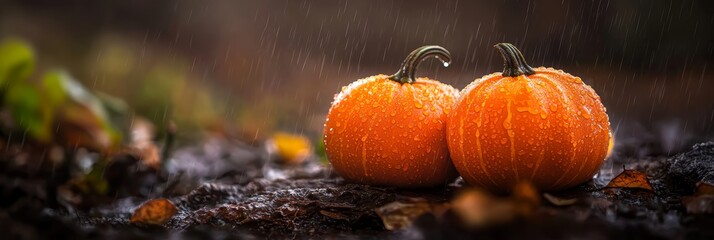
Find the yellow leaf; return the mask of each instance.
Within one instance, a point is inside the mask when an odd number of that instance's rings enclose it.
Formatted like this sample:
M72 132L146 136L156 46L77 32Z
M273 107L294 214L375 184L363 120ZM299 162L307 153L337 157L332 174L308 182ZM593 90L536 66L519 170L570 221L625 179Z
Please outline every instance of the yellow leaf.
M300 135L296 135L285 133L275 133L269 141L280 159L286 163L291 164L299 164L305 161L309 157L312 152L312 145L308 138Z

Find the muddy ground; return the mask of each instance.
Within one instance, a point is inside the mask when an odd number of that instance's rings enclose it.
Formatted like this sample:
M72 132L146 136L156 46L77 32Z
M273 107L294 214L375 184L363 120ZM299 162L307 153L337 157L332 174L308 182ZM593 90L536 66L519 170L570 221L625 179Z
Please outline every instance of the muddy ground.
M539 193L522 205L516 192L511 196L503 196L474 190L460 180L443 187L423 190L408 190L348 183L332 172L328 165L316 158L297 166L284 165L260 147L221 138L209 138L201 143L177 147L160 168L152 168L134 154L116 154L108 156L103 171L93 173L87 165L101 161L102 157L87 151L60 151L23 145L7 144L0 162L0 231L11 239L150 239L173 237L193 239L274 238L346 238L377 237L403 239L466 239L470 238L517 239L616 239L714 239L714 192L709 188L714 181L714 143L702 143L674 156L654 156L642 158L615 157L610 159L592 181L565 192ZM129 220L137 207L146 200L166 198L179 210L161 225L133 222ZM625 169L639 171L646 174L652 190L626 187L616 188L606 187L610 180ZM470 191L475 199L495 200L494 206L507 206L504 211L488 214L462 207L454 200ZM462 213L471 211L478 221L471 221Z

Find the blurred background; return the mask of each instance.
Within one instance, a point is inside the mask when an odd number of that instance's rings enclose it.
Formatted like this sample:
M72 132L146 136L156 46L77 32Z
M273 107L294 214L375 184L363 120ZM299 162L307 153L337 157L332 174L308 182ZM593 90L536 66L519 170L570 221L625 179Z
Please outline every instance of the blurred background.
M555 67L580 77L600 95L608 111L620 154L627 156L645 156L655 154L672 154L700 141L714 140L714 1L559 1L450 1L286 1L147 1L135 0L113 1L0 1L0 39L20 38L34 45L38 69L63 68L91 91L102 92L124 100L134 115L144 116L161 129L173 121L183 133L202 130L230 133L251 142L281 131L304 135L319 141L325 117L333 97L344 86L355 80L377 74L393 74L409 51L426 44L440 44L451 51L454 60L449 68L441 68L437 62L426 61L417 74L434 78L460 89L475 79L502 69L502 61L492 46L499 42L511 42L522 50L531 66Z

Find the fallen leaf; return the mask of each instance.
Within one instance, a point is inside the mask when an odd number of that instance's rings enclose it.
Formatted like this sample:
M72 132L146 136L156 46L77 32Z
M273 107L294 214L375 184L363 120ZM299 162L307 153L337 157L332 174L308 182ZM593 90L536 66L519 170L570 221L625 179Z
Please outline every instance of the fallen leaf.
M577 201L578 200L574 198L570 199L560 198L547 193L544 193L543 196L548 202L556 206L567 206L575 204Z
M682 202L686 209L687 213L694 214L714 214L714 195L702 195L700 196L688 196L682 197Z
M130 219L130 223L161 225L165 224L169 220L179 211L172 202L164 198L160 198L147 201L140 205L134 212Z
M422 215L433 211L432 205L424 200L423 201L411 202L402 202L396 201L375 209L376 214L381 218L384 225L387 230L395 230L410 227L415 219Z
M295 165L299 164L305 161L311 155L312 151L312 145L308 138L300 135L296 135L285 133L276 133L267 141L270 147L277 155L279 159L288 164Z
M713 184L700 181L696 185L696 189L694 195L697 196L710 195L714 195L714 186Z
M649 191L654 191L652 187L647 178L646 174L636 170L624 170L624 171L611 180L607 185L606 188L620 188L637 189L641 189Z
M513 199L518 201L532 205L540 205L540 198L537 190L531 183L526 181L523 181L518 183L513 187L512 196Z
M480 227L500 224L510 222L516 219L528 217L533 215L539 206L540 200L537 190L529 182L521 182L515 186L510 197L506 198L493 196L487 192L476 189L470 189L462 192L451 202L452 210L461 220L466 227Z
M460 218L465 225L473 227L478 226L482 226L494 221L492 212L494 212L496 208L493 208L499 201L492 198L494 197L483 191L477 190L468 190L463 192L462 192L455 198L451 202L453 212ZM508 221L513 218L513 210L507 208L503 212L504 206L509 208L510 204L498 207L504 214L496 214L502 217L497 221Z
M514 202L517 211L517 215L522 216L528 216L532 215L540 204L540 197L538 192L531 182L525 181L521 181L515 185L513 189L511 198Z
M133 151L132 152L146 165L155 170L161 169L161 158L159 149L153 141L155 134L154 125L146 119L139 117L135 117L131 129L131 142L130 146Z
M693 195L689 196L682 197L682 202L686 209L688 213L693 214L714 214L714 185L704 182L699 181L696 185L696 189Z

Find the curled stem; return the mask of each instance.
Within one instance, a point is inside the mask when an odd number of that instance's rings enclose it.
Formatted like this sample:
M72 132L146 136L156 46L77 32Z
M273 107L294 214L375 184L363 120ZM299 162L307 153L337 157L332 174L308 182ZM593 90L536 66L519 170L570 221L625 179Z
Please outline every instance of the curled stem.
M527 64L521 52L513 45L509 43L499 43L494 46L500 53L504 61L504 69L502 75L504 77L514 77L522 75L528 76L536 73L535 72L532 67Z
M399 70L393 75L388 78L401 83L412 83L416 81L415 74L416 70L421 62L426 58L432 56L438 59L442 62L444 67L448 67L451 61L451 56L449 52L444 48L440 46L434 45L427 45L416 49L409 54L403 62Z

